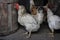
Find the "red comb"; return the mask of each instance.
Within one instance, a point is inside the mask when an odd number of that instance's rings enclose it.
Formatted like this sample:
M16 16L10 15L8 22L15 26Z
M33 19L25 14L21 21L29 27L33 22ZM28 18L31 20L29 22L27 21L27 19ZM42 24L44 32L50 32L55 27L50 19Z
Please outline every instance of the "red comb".
M18 11L19 8L19 4L17 3L16 2L15 6Z

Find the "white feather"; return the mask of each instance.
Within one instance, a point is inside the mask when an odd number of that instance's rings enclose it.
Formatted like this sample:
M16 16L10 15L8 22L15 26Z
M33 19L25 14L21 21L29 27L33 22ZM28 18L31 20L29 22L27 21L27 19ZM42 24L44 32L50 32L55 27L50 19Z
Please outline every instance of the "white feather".
M39 25L43 22L43 16L44 18L43 10L39 10L39 13L37 9L37 14L32 16L36 19L36 20Z
M60 17L56 15L53 15L53 13L48 7L47 14L47 19L49 26L50 29L52 30L56 29L60 29Z

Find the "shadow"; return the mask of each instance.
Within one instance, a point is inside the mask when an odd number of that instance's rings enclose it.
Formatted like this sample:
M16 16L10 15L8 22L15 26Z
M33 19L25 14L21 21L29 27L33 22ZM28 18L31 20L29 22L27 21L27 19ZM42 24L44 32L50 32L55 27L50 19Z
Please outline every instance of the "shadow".
M56 30L55 29L55 33L60 33L60 29Z

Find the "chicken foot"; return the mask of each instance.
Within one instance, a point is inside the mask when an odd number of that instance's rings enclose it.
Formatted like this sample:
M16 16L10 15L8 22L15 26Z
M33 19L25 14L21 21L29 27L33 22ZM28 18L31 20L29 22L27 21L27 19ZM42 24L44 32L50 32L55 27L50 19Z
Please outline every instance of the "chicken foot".
M31 36L31 30L28 35L27 37L26 35L26 38L30 38Z

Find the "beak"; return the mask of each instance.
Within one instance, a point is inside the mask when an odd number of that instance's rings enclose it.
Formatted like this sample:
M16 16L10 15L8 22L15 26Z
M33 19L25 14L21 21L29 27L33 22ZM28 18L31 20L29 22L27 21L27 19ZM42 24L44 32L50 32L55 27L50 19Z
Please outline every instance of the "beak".
M17 3L15 3L15 7L17 11L19 8L19 4Z

